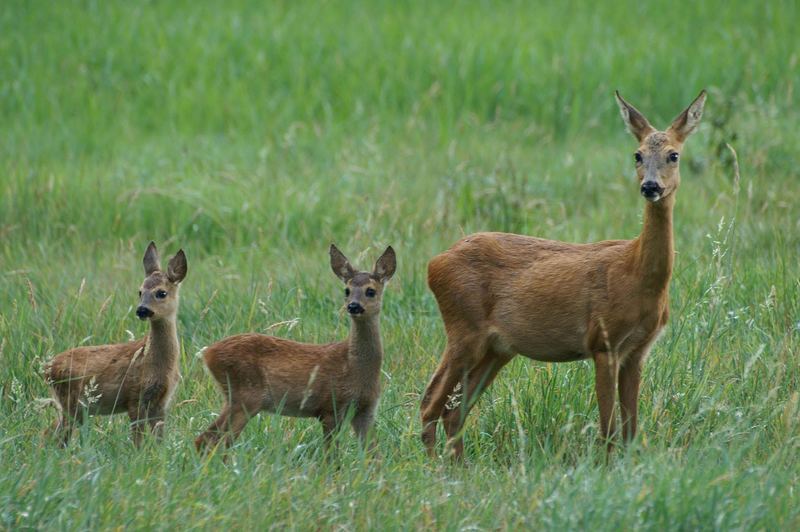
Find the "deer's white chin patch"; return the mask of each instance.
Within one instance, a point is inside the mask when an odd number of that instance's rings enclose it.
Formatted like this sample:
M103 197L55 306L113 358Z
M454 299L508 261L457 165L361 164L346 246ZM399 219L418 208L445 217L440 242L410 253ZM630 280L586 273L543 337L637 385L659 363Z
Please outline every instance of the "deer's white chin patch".
M643 195L644 198L649 202L650 202L654 203L659 201L662 197L662 195L658 193L656 193L652 195Z

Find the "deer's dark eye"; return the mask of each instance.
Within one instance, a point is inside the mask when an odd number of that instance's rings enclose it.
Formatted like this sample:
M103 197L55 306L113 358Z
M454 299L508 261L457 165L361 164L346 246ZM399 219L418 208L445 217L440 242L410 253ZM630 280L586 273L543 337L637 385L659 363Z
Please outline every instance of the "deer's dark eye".
M159 299L163 299L167 297L167 292L163 290L158 290L156 293L156 298Z
M367 288L365 292L367 297L373 298L376 294L376 291L372 288Z
M668 156L668 161L673 163L678 161L679 157L679 154L676 152L670 152Z
M348 297L349 297L349 296L351 292L349 288L345 288L345 296Z
M138 292L139 297L141 298L142 294L142 292L140 289Z
M639 151L635 152L634 157L635 162L638 164L642 163L643 159L642 155Z

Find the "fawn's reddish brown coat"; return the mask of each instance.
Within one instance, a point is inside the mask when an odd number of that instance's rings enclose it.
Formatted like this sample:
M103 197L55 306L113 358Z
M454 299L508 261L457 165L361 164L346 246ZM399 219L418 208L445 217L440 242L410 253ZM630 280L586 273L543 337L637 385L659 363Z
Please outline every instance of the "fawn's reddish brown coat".
M255 333L236 335L222 340L208 347L204 352L205 363L220 387L226 402L219 416L195 441L198 450L215 445L223 438L229 446L241 432L250 418L262 410L295 417L315 417L321 422L326 443L338 428L349 408L353 408L352 426L363 443L373 423L380 392L380 371L383 353L381 343L379 318L384 287L397 268L394 250L389 246L378 260L372 273L357 272L337 248L331 244L330 254L332 270L345 283L346 307L351 317L351 328L348 340L327 344L307 344Z
M145 338L128 343L74 348L55 356L45 367L45 377L62 413L54 429L64 446L68 443L74 426L83 422L84 412L93 415L128 414L131 421L134 443L139 446L146 425L160 437L167 408L180 376L178 369L180 349L176 328L179 286L187 272L186 257L181 249L169 262L167 273L162 272L155 243L151 242L146 250L143 261L146 277L140 289L140 302L136 312L138 318L150 320L150 332Z
M673 266L673 242L672 217L675 193L680 181L678 159L685 140L699 122L705 100L704 90L664 133L655 130L640 112L616 95L623 119L640 144L635 156L640 191L647 201L641 235L633 240L617 240L586 244L574 244L504 233L479 233L466 237L428 263L428 284L436 298L446 328L447 344L440 363L424 393L421 406L422 438L430 454L434 454L437 419L441 417L454 456L463 454L462 429L465 417L482 391L491 383L501 368L518 354L546 362L563 362L592 358L595 364L596 392L599 406L601 432L608 442L615 432L614 395L618 387L625 440L631 439L636 433L638 396L643 361L668 318L668 288ZM449 400L461 385L460 407Z

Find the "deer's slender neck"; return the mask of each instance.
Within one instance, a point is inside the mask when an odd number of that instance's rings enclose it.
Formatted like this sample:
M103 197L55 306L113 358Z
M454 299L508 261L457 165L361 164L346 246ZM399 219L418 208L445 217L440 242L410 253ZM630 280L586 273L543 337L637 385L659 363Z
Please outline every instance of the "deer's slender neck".
M349 352L348 356L351 361L356 363L365 368L379 368L381 363L383 354L380 333L380 323L378 315L367 318L351 318L351 328L349 338Z
M637 240L636 253L636 266L639 271L644 287L649 289L658 290L664 289L668 285L672 272L674 257L673 226L673 210L675 199L675 192L657 202L647 202L645 209L643 229Z
M150 332L146 340L144 354L146 358L156 364L170 365L176 362L179 356L179 352L180 348L177 333L176 321L174 316L170 318L155 320L150 322Z

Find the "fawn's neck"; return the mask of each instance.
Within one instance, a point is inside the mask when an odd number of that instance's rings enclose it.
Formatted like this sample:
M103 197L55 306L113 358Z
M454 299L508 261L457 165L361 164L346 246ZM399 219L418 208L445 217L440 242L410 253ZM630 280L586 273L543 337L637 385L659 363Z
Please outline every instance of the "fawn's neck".
M657 202L646 202L643 227L640 235L637 239L635 251L636 255L635 265L640 274L644 288L657 291L666 289L672 274L674 258L673 225L673 210L675 199L675 192Z
M380 324L378 315L367 318L351 318L351 329L348 341L349 347L348 358L351 363L367 371L379 371L383 354L380 333Z
M179 355L180 347L177 334L177 330L175 317L150 321L150 331L147 337L144 350L144 354L145 358L155 364L169 366L177 362Z

